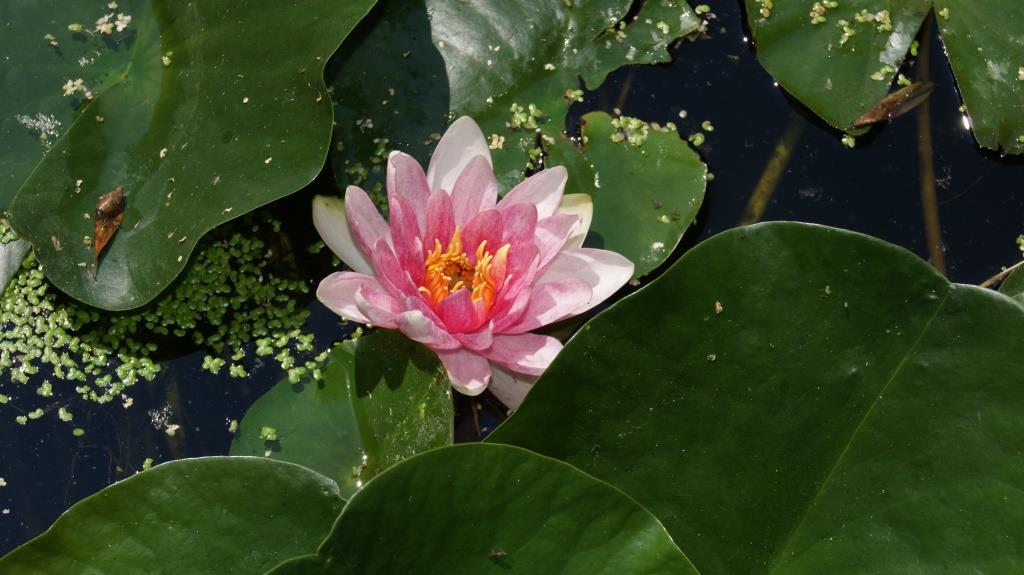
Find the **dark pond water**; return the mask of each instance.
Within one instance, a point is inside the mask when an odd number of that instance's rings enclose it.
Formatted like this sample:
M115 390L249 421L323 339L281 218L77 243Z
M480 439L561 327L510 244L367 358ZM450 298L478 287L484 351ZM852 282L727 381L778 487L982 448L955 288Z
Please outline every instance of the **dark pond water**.
M684 135L697 131L705 119L715 126L699 151L715 175L697 223L684 242L683 249L745 220L750 200L780 139L787 134L793 150L759 219L764 220L799 220L856 230L899 244L927 259L930 255L923 222L915 114L908 114L860 139L856 150L844 148L838 135L783 92L759 66L747 41L739 3L730 0L710 3L715 13L707 38L678 45L671 65L622 69L571 111L570 126L586 110L619 108L625 114L660 122L675 121ZM135 404L128 411L119 404L77 406L75 424L89 431L83 439L71 436L68 426L50 416L23 427L15 423L11 406L0 406L0 475L8 484L0 489L0 555L44 530L71 504L140 469L143 461L227 453L231 438L226 422L241 418L246 408L282 376L275 364L255 365L248 380L218 378L201 369L203 352L191 352L168 361L155 382L132 387ZM941 250L949 278L962 283L979 283L1021 257L1013 241L1024 229L1024 164L979 151L970 133L962 127L958 96L938 38L932 44L930 74L937 87L931 98L937 212L942 236ZM324 174L312 187L272 207L297 245L311 242L307 203L314 191L331 188L332 175ZM497 425L500 409L485 396L479 419L468 417L471 407L467 398L457 398L459 440L471 440ZM317 348L324 349L344 332L334 315L312 300L309 327L317 336ZM155 428L147 411L169 406L182 429L173 439ZM307 266L311 287L326 271L320 265ZM10 384L0 381L0 393Z

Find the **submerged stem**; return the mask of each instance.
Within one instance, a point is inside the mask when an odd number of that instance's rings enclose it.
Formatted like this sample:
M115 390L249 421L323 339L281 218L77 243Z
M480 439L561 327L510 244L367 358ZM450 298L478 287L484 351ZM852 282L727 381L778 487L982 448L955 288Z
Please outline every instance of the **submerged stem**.
M929 101L925 100L917 107L916 116L918 135L917 143L921 192L922 214L930 262L941 274L946 275L946 268L942 246L941 227L937 199L932 136ZM922 28L918 60L916 66L916 82L927 82L929 77L929 58L933 17L930 13Z
M1012 272L1024 266L1024 260L1007 268L998 273L981 283L978 287L985 288L990 287L1006 278Z
M789 162L793 151L799 141L803 129L804 123L798 115L792 114L782 135L775 147L772 155L765 167L750 197L745 212L738 225L746 225L757 223L761 218L778 185L779 181Z
M630 69L627 74L622 86L614 107L616 109L621 111L630 92L635 73L634 70Z

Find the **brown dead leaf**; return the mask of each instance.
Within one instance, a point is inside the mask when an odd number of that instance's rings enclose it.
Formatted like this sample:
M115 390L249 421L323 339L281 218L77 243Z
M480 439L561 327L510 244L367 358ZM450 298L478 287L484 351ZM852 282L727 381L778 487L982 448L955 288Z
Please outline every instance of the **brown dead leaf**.
M934 89L934 83L927 81L917 82L904 87L884 97L869 110L856 119L851 126L855 128L893 119L914 109L928 98Z
M93 274L95 280L99 256L120 227L124 213L124 191L122 186L118 186L112 191L100 197L97 203L94 218L94 232L92 244L94 253Z

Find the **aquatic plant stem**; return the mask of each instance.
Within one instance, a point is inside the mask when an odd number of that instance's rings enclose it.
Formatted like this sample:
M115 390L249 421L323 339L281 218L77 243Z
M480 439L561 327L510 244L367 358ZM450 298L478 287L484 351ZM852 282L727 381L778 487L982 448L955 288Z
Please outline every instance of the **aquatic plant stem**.
M984 288L988 288L1001 281L1014 271L1023 267L1024 267L1024 260L1015 264L994 275L980 284L979 287Z
M926 100L917 107L916 118L918 135L917 142L919 165L919 171L923 221L929 256L929 261L941 274L946 275L946 268L942 244L941 229L936 190L930 110L930 102ZM922 82L929 80L929 58L933 17L931 13L926 19L921 31L915 81Z
M614 107L617 110L621 111L630 92L635 73L633 70L629 70L624 81Z
M765 167L749 199L743 216L738 225L750 225L759 221L777 187L778 183L790 160L793 151L800 139L803 129L804 123L798 115L792 113L782 135L774 149L772 155Z

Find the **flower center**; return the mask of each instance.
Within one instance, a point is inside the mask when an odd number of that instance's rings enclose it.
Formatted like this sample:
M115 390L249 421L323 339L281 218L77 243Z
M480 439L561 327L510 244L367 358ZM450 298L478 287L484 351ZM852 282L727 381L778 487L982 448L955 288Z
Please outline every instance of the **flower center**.
M434 248L426 255L424 285L418 289L428 301L435 304L461 289L471 289L471 299L475 302L482 302L487 310L491 307L504 279L505 265L510 246L506 243L493 253L487 249L487 240L482 241L475 250L475 263L471 262L468 254L463 250L460 231L457 226L454 233L445 250L439 240L435 239Z

